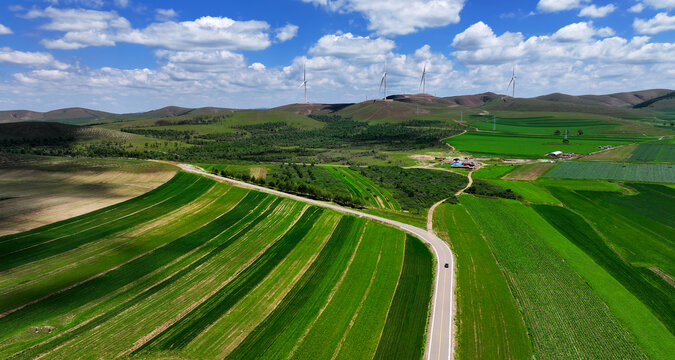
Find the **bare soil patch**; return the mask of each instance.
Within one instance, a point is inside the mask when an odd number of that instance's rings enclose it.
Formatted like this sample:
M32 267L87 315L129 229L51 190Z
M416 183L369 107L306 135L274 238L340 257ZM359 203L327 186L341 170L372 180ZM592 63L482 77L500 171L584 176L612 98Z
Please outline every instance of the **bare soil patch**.
M555 165L554 163L534 163L536 164L525 165L509 173L503 177L503 179L512 180L535 180L541 176L544 173Z

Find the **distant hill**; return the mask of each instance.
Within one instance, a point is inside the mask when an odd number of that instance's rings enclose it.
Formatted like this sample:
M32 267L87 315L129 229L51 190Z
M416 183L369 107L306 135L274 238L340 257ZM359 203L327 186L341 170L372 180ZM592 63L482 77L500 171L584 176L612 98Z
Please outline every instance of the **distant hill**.
M325 114L335 112L354 104L350 103L329 104L309 103L298 103L294 104L290 104L270 109L273 110L290 112L303 115L318 114Z
M646 108L652 110L661 111L666 110L675 111L675 91L672 91L666 94L634 105L633 108L639 109L640 108Z
M4 123L22 121L54 121L69 124L80 124L96 120L107 118L115 114L89 109L76 107L74 108L66 108L42 113L38 112L23 110L0 111L0 123Z
M672 92L672 90L662 89L654 89L648 90L630 92L626 92L604 95L587 95L575 96L557 93L536 97L535 99L547 101L560 102L565 102L577 104L592 105L599 105L617 107L630 107L635 105L652 99L657 98Z
M56 122L26 121L21 122L5 123L0 123L0 140L5 139L31 140L42 139L60 139L64 141L80 141L101 140L124 139L135 136L135 135L97 127L81 126L66 124Z

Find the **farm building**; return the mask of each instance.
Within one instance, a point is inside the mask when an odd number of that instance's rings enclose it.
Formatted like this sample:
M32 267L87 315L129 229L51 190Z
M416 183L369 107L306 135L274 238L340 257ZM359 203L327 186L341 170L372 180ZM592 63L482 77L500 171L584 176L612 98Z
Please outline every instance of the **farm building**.
M562 157L563 153L562 151L554 151L547 154L545 155L552 158L558 158Z

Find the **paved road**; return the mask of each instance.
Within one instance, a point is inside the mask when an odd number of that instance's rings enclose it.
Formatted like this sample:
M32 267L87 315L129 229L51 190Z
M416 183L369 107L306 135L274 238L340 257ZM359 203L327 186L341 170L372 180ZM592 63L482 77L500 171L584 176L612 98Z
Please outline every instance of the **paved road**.
M436 258L436 279L428 335L425 359L434 360L452 359L453 355L451 349L453 349L451 333L453 324L454 288L454 256L446 243L435 235L432 230L428 231L411 225L365 213L352 209L290 194L235 180L210 174L195 166L187 164L177 164L177 166L186 171L199 174L230 183L234 185L288 198L352 215L362 217L399 228L415 236L429 244ZM448 268L443 267L447 262Z

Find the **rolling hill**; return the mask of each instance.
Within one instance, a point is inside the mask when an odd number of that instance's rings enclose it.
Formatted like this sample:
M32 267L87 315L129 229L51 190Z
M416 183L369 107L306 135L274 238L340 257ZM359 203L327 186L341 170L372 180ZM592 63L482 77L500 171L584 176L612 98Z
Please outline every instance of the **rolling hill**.
M80 124L100 119L107 118L115 114L100 111L77 107L69 108L55 110L43 113L25 110L20 110L0 111L0 123L5 123L23 121L53 121L70 124Z

